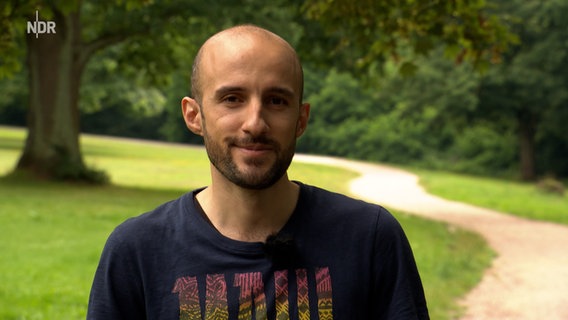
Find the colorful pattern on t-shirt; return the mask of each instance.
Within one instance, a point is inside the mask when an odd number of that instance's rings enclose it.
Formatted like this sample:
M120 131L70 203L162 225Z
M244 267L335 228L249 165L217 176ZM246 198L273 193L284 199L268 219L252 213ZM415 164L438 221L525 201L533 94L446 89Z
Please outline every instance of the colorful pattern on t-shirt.
M236 273L230 276L222 274L209 274L204 276L206 285L205 296L205 316L201 315L200 294L197 279L203 276L185 276L177 279L171 293L177 293L179 298L179 319L209 319L222 320L229 319L229 313L227 296L227 280L231 278L233 287L241 289L238 298L238 311L237 320L267 320L267 299L274 300L276 320L290 319L290 302L289 295L290 291L288 270L274 271L274 293L266 292L262 272ZM316 288L315 296L317 297L317 304L310 305L310 278L308 274L309 270L304 268L293 270L296 277L296 304L299 320L310 320L310 307L317 307L318 320L333 320L333 313L332 281L328 266L311 270L315 283L312 287ZM275 297L266 297L273 294Z

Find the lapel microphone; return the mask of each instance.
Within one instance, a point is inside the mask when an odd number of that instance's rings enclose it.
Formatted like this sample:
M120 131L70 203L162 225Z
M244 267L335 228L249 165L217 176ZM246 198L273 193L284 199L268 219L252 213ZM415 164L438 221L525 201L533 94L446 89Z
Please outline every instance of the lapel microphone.
M265 242L263 245L263 249L266 257L274 263L279 265L292 263L294 261L296 250L295 242L293 238L290 234L272 234L267 237Z

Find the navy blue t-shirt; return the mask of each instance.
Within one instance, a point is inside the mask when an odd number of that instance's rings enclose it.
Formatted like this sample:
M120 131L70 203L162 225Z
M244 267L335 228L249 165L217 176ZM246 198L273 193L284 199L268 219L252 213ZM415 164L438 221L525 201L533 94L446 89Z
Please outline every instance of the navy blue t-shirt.
M104 248L91 291L87 319L300 319L429 319L422 286L410 246L399 224L389 212L381 207L300 183L300 195L294 212L271 246L258 242L241 242L223 236L208 221L194 199L199 190L188 193L145 214L128 220L118 226L110 236Z

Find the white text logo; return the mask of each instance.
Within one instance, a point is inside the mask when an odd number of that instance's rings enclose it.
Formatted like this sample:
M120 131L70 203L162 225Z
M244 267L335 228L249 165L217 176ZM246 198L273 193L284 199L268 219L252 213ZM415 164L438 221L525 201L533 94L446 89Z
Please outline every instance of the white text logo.
M56 34L55 27L56 25L54 21L39 21L39 14L37 10L36 11L36 20L34 21L28 21L27 24L27 33L30 34L35 34L37 39L39 34L50 33Z

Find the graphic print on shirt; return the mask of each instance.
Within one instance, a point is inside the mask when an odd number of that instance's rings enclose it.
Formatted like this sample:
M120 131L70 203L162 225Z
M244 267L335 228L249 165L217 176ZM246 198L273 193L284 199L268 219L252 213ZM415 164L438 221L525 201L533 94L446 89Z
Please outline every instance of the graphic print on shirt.
M239 300L239 307L238 320L245 320L252 319L252 312L253 296L254 298L254 304L256 319L259 320L267 320L266 309L266 303L264 291L264 286L262 280L262 274L258 271L253 273L243 273L235 274L234 281L234 285L235 287L239 286L241 288Z
M296 269L297 293L298 317L301 320L306 320L310 319L309 299L308 292L308 288L307 269ZM282 319L290 319L288 317Z
M178 278L175 284L173 291L175 293L179 293L180 316L180 320L201 319L201 312L199 304L198 288L197 277L184 277L182 278Z
M232 288L239 288L238 303L238 311L237 320L267 320L267 300L274 301L276 320L290 319L290 302L289 270L274 271L274 292L266 292L261 272L237 273L232 275L216 274L210 274L202 276L185 276L177 279L171 292L179 295L179 319L209 319L224 320L229 318L227 294L228 290L227 280L232 281ZM312 314L317 314L319 320L333 320L332 280L328 267L309 269L297 269L292 273L296 278L296 292L292 293L296 298L296 304L297 316L299 320L310 320L310 307L318 309L312 310ZM204 316L201 312L200 297L203 293L199 291L198 278L204 280L206 288L203 299L205 301ZM318 299L310 306L310 296ZM316 288L316 293L310 293L310 288ZM315 283L310 284L315 278ZM313 276L309 277L309 271Z
M205 307L206 319L228 319L227 302L227 292L226 283L222 274L216 274L214 275L207 275L206 286L206 305Z
M316 282L318 301L318 308L319 320L333 320L332 309L332 295L331 280L328 268L316 268Z
M288 271L284 270L285 271L275 271L275 291L276 319L278 320L282 319L283 320L289 319L289 314L288 291Z

